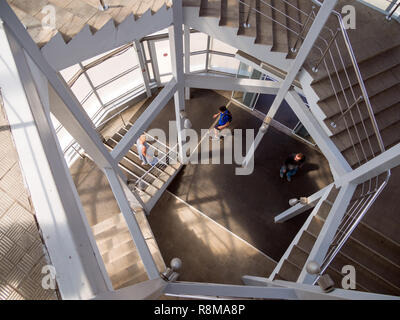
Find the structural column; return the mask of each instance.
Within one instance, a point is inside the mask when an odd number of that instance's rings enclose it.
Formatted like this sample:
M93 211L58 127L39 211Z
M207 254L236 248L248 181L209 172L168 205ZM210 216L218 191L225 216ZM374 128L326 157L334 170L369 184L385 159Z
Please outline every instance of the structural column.
M184 27L184 42L185 50L184 54L185 62L185 74L190 74L190 57L191 59L190 50L190 27L186 25ZM190 87L185 86L185 98L186 100L190 100Z
M184 68L183 57L184 59L183 46L183 19L182 0L174 0L172 8L169 10L173 10L173 25L169 27L169 37L172 72L177 84L177 89L174 95L175 110L178 142L178 154L181 161L184 159L183 152L183 142L184 118L182 113L185 111L185 91Z
M322 5L295 59L286 77L283 82L281 87L266 117L262 126L259 131L253 144L253 148L249 149L255 151L269 127L270 120L274 117L278 110L297 75L303 65L320 33L329 17L337 2L337 0L325 0ZM254 155L250 152L246 156L244 163L245 167Z
M135 39L134 43L139 62L140 67L143 80L147 96L147 97L151 97L150 83L148 71L143 50L140 41L136 40Z

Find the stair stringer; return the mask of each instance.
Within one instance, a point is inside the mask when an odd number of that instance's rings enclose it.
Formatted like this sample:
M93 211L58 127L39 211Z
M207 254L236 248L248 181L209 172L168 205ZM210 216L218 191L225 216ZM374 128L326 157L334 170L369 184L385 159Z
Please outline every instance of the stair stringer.
M311 222L314 216L316 216L320 209L322 205L327 198L334 187L334 184L330 184L332 185L328 186L325 192L320 199L312 211L303 225L300 229L287 249L279 261L277 265L271 274L268 279L272 281L274 278L279 272L284 262L289 256L293 248L299 241L301 236L306 229L307 229Z
M148 215L166 190L167 188L177 175L179 173L183 166L184 165L180 163L178 168L175 171L155 194L146 202L145 203L145 211Z
M173 20L172 15L172 11L164 4L158 11L153 14L150 10L146 11L137 21L132 14L128 16L116 27L114 20L110 20L100 29L96 33L92 33L88 24L75 36L67 43L66 43L59 32L41 49L44 56L56 72L93 57L149 35L158 31L166 28L172 24Z
M250 37L237 34L238 28L235 28L227 26L219 26L219 18L213 17L199 17L199 7L187 7L183 6L183 21L185 25L195 29L221 41L258 59L267 63L275 66L287 72L290 68L294 60L286 59L287 53L271 52L271 46L269 45L259 44L255 43L255 37Z

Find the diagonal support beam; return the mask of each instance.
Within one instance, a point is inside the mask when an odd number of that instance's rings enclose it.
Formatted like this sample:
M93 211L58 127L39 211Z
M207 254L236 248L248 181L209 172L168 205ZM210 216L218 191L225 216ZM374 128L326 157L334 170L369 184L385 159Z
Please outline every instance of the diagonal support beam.
M141 230L135 216L132 211L123 191L122 186L116 173L113 169L105 169L105 173L115 196L119 207L124 217L130 233L133 239L142 261L150 280L160 278L160 275L156 265L149 249Z
M332 169L332 172L335 179L353 170L352 169L340 151L327 134L320 124L317 119L306 105L298 93L294 90L290 90L286 96L286 100L289 105L298 118L312 137L328 161Z
M297 281L299 283L312 284L316 277L316 275L307 274L306 267L309 261L315 261L321 266L338 229L343 218L347 211L348 206L354 194L357 184L347 184L342 187L331 209L319 234L302 270Z
M313 47L313 46L331 13L334 9L338 0L325 0L322 5L298 53L286 77L283 82L281 87L264 121L264 123L258 132L252 147L253 153L249 152L246 156L243 165L247 166L253 157L255 151L269 127L270 120L273 119L284 99L287 93L293 84L300 70Z
M146 109L135 122L125 135L123 137L111 153L111 155L115 160L119 162L122 158L129 150L143 132L150 124L167 104L175 93L176 89L176 82L173 78L160 92Z
M273 81L250 79L246 79L226 77L207 75L185 74L185 85L186 87L207 89L216 90L241 91L246 92L276 95L281 87L281 83Z
M185 111L185 88L184 65L183 36L183 15L182 0L174 0L172 8L171 7L173 18L173 25L169 27L168 31L169 35L170 50L172 73L177 85L175 94L174 95L175 109L178 144L178 153L180 161L183 161L184 157L183 143L186 141L183 141L184 117L181 113Z

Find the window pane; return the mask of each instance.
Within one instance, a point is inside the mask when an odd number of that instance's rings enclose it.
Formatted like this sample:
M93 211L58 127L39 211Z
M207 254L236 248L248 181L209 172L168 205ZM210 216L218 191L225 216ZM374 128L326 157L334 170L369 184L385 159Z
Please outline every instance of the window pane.
M172 78L172 74L169 75L161 76L160 75L160 80L162 84L168 83Z
M90 92L92 90L90 85L85 76L85 75L82 74L74 84L71 88L71 89L75 95L79 102L82 102L83 100Z
M154 80L154 75L152 65L151 63L147 63L147 67L149 75L149 79L152 80Z
M190 36L190 51L192 52L206 50L207 48L207 35L203 33L197 32L195 33L191 33Z
M88 70L87 69L87 73L93 83L94 86L97 86L114 77L122 73L128 69L134 66L139 64L136 52L131 46L128 50L121 54L115 56Z
M87 113L89 117L90 118L92 119L95 114L101 107L101 105L95 94L92 94L85 102L82 106Z
M209 68L213 70L230 73L235 74L237 73L237 70L239 66L240 61L232 57L224 56L215 54L211 54Z
M144 50L145 60L150 60L150 55L148 45L148 41L143 41L142 43Z
M143 83L140 67L132 72L129 73L118 79L99 89L98 88L98 93L100 97L104 104L105 104L116 98L137 86Z
M172 73L171 62L169 40L160 40L162 41L157 41L155 42L155 46L158 64L160 76L162 74Z
M201 70L205 70L206 64L206 54L201 54L199 55L192 55L190 59L190 66L191 72Z

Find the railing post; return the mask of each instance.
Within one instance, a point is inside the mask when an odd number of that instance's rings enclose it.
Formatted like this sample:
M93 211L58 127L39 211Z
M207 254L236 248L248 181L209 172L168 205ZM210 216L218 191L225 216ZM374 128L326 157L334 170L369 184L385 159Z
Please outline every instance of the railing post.
M297 45L309 23L313 14L315 7L316 6L312 6L312 8L308 16L306 22L303 24L302 28L297 37L295 43L291 49L291 50L293 53L297 52Z
M330 49L331 46L336 39L337 36L340 30L339 28L335 33L321 57L320 59L314 67L312 68L313 72L318 72L318 68L320 64L324 59L326 55Z

